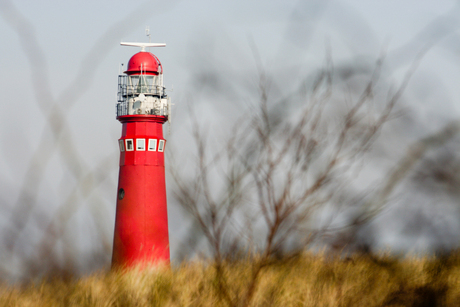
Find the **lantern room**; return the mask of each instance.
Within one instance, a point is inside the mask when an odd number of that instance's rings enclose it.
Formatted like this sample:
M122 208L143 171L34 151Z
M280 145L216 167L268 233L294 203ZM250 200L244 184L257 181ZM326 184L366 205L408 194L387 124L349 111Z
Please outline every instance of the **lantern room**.
M143 49L131 57L128 63L127 68L123 75L119 75L118 80L118 93L117 116L132 115L156 115L168 117L170 114L170 100L167 96L163 84L163 69L160 60L153 54L145 50L145 46L150 44L132 43L121 43L139 46Z

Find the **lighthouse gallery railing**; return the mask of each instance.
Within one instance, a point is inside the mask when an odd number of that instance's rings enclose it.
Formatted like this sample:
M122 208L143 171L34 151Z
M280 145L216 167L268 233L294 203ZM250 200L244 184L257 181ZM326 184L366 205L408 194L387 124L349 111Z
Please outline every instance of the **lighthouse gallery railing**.
M164 86L148 84L139 82L138 84L128 84L128 75L118 75L118 87L116 111L117 116L122 116L128 114L128 102L130 98L133 98L143 93L146 96L155 96L161 98L166 98L165 90Z

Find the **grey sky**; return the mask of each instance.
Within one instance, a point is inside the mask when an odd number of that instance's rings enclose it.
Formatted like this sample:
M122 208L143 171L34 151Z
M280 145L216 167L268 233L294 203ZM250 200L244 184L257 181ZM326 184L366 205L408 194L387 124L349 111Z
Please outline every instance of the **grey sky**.
M395 78L400 77L421 46L412 40L417 37L436 38L439 32L429 32L438 17L453 11L458 13L458 1L450 0L431 1L401 0L375 1L356 0L330 1L296 1L290 0L256 1L119 1L91 1L23 0L14 2L14 6L29 23L46 60L42 81L48 79L52 97L61 101L70 129L68 136L72 136L76 149L88 168L94 168L107 159L113 162L107 171L109 175L102 197L115 206L116 183L118 174L116 141L120 134L121 125L115 118L117 76L121 63L126 63L138 49L118 46L120 41L149 41L145 34L145 26L149 26L153 42L165 42L168 47L151 50L163 63L165 87L175 89L170 95L175 104L171 135L165 134L176 147L182 143L187 144L187 132L190 126L187 114L190 103L202 99L210 102L214 98L194 95L201 90L191 87L198 70L207 70L207 59L212 59L217 70L227 68L234 71L247 72L248 80L256 71L250 43L253 39L263 65L271 72L304 74L324 64L325 45L330 44L334 61L338 63L358 55L375 59L386 43L389 56L389 64L395 66ZM42 135L49 133L44 116L37 105L31 79L34 75L24 49L31 46L22 45L17 34L5 19L11 12L6 10L9 4L0 0L0 36L0 56L2 99L0 114L0 176L2 200L7 208L16 202L30 160ZM459 14L453 14L446 23L436 25L450 34L440 39L428 53L414 76L412 87L413 103L419 103L415 91L427 87L420 102L420 114L428 119L434 114L443 118L456 118L460 113L460 88L458 84L460 72ZM62 182L75 184L56 152L50 149L53 158L43 176L38 199L54 210L72 188ZM63 95L81 72L90 79L85 84L85 77L68 95L83 93L71 106L65 103L68 98ZM225 116L214 112L220 110L209 104L204 106L198 107L208 109L204 121L214 122ZM178 235L174 227L171 231L172 240ZM97 48L92 57L85 59L93 48Z

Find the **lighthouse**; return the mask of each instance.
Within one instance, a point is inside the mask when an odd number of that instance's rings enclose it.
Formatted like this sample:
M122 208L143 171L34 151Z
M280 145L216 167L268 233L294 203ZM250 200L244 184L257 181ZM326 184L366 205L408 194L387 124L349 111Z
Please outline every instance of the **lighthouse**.
M138 265L147 265L168 264L170 259L164 157L166 142L163 136L163 124L170 119L171 109L171 99L166 95L163 83L163 68L161 63L155 55L147 51L145 47L164 47L166 44L142 43L121 43L121 45L140 47L141 51L133 55L129 60L126 71L118 77L118 100L116 110L117 119L122 125L121 137L118 142L120 152L119 171L114 238L113 244L112 267L130 267Z

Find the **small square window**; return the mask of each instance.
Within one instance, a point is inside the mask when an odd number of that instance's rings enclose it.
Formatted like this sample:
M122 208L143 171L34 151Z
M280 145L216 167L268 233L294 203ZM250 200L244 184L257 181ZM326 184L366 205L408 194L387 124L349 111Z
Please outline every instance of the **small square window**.
M136 139L136 150L141 151L145 151L145 139Z
M119 141L119 147L121 152L124 152L125 150L124 141L125 140L121 139Z
M148 146L148 151L156 151L157 141L157 139L149 139Z
M165 140L159 140L159 144L158 149L159 152L163 152L164 150Z
M126 139L126 151L133 151L134 149L133 143L133 139Z

